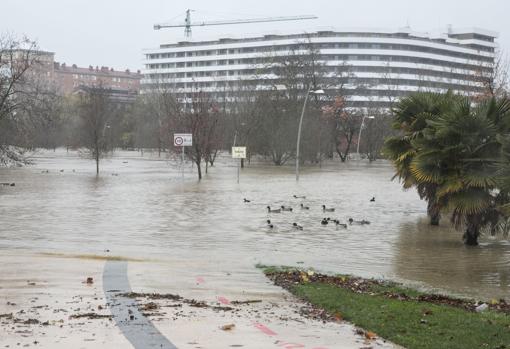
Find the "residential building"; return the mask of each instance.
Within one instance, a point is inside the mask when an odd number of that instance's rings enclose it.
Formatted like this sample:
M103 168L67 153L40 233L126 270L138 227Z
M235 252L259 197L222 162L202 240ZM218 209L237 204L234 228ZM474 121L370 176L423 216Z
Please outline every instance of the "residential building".
M55 82L62 94L70 94L83 87L90 87L100 85L113 91L117 91L120 94L135 95L139 92L141 76L140 71L132 72L129 70L119 71L106 67L94 67L90 66L86 68L79 67L75 65L68 66L64 63L54 62L54 70Z
M336 30L236 38L223 38L207 41L187 41L162 45L158 48L144 51L145 61L141 85L142 93L161 87L174 90L184 101L198 90L212 94L221 100L223 91L236 89L240 81L250 82L253 90L268 89L274 87L277 76L267 69L275 57L301 53L312 47L318 63L325 67L325 77L330 80L322 87L330 95L342 93L351 107L390 107L395 100L414 91L428 91L443 92L448 90L467 95L480 94L484 88L481 77L492 73L498 46L496 42L497 33L480 28L459 29L449 28L445 33L433 34L415 32L408 27L395 30L357 29L340 31ZM266 69L261 76L261 70Z

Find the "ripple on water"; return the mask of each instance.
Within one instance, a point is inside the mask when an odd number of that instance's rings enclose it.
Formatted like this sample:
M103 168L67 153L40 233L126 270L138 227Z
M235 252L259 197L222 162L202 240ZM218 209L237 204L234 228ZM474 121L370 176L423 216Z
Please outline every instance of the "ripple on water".
M185 262L237 266L240 277L253 273L254 263L294 265L298 262L326 271L374 277L390 277L462 294L489 297L506 297L510 289L510 244L496 239L485 239L481 248L465 248L460 241L461 234L444 227L429 227L424 217L425 205L413 191L403 192L397 182L391 182L392 168L386 163L338 165L303 170L300 183L296 183L291 168L257 167L242 170L240 185L236 184L236 168L225 158L221 159L202 183L197 183L189 165L186 169L186 180L182 182L178 167L163 159L131 152L122 152L103 162L101 177L95 178L93 163L76 155L58 151L38 155L35 166L0 170L0 181L16 181L16 187L0 187L0 249L9 250L19 249L70 254L95 254L109 248L115 255L138 259L179 259ZM319 224L325 216L345 222L350 218L371 220L370 226L349 226L347 230ZM266 205L276 206L287 205L294 207L294 212L267 215ZM335 213L322 213L322 204L336 208ZM292 229L293 221L305 226L303 232ZM276 229L268 229L265 222L269 217L275 225ZM306 211L298 208L302 202L312 209ZM293 194L306 195L307 199L294 199ZM242 203L246 196L252 203ZM373 195L376 202L368 202Z

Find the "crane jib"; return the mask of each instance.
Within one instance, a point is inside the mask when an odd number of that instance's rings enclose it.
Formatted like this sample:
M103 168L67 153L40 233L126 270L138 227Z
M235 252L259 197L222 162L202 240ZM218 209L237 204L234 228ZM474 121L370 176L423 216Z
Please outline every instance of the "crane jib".
M318 17L313 15L305 15L301 16L274 17L262 18L244 19L221 21L215 21L191 23L189 17L186 18L186 23L180 24L158 24L154 25L154 29L158 30L162 28L171 28L184 27L188 29L194 26L217 26L222 25L241 24L258 23L269 22L290 21L305 20L318 19Z

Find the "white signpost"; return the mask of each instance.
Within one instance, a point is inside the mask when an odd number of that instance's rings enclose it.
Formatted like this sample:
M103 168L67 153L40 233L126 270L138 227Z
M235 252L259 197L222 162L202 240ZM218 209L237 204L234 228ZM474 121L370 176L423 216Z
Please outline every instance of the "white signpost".
M184 179L184 163L185 147L188 146L192 146L192 134L184 133L178 133L174 134L174 146L178 147L182 147L182 155L181 159L182 165L182 176Z
M245 159L246 157L246 147L232 147L232 158L237 159Z
M178 133L174 134L174 146L184 147L187 146L192 146L192 134L191 134Z
M232 158L235 159L239 159L237 170L237 183L239 183L240 171L240 165L241 159L245 159L246 157L246 147L232 147Z

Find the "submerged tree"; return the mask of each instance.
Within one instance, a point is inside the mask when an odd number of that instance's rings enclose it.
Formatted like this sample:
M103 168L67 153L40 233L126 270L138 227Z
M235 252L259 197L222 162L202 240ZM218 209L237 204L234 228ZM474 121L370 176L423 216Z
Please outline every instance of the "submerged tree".
M492 100L473 108L467 98L454 105L451 111L428 123L430 127L425 130L423 139L417 140L416 145L419 151L411 163L411 171L420 181L437 185L436 195L438 202L444 203L443 209L452 214L452 221L456 228L464 228L464 242L468 245L477 245L480 234L483 230L494 232L502 219L501 204L508 203L508 194L498 186L498 156L501 152L501 144L498 140L499 125L502 120L510 118L510 104L508 100L497 101Z
M114 112L115 108L115 103L111 100L109 90L101 86L85 88L79 95L77 104L78 112L81 121L80 132L81 143L86 149L90 157L96 161L96 174L99 174L99 166L100 160L110 149L107 139L107 132L110 127L108 123Z
M397 169L396 177L402 180L405 188L416 187L421 196L429 202L428 211L432 223L436 223L435 219L442 212L450 214L455 227L464 229L464 242L468 245L477 245L480 234L484 231L494 233L501 229L501 224L506 218L504 209L510 201L508 191L501 183L508 181L504 171L503 140L508 136L510 115L510 102L506 99L498 100L494 98L474 107L467 97L455 96L449 93L444 95L434 94L416 94L403 100L400 104L395 117L395 124L404 131L403 136L390 138L386 144L386 152L393 161Z
M38 53L36 43L26 38L18 39L8 35L0 35L0 148L0 164L16 163L20 163L24 162L23 153L19 148L14 148L10 146L18 140L14 137L25 137L24 130L18 121L21 120L22 112L26 102L30 102L30 100L25 98L30 79L30 75L29 70L38 64L40 57Z
M438 225L440 220L441 204L437 199L436 193L438 184L434 183L421 181L412 174L410 166L418 151L415 141L424 137L423 132L428 126L427 122L435 119L449 110L454 102L459 98L451 93L444 94L422 93L415 93L401 100L394 109L394 117L393 128L401 133L400 135L391 137L386 140L384 150L384 154L394 163L396 170L394 178L398 178L406 190L415 186L420 198L427 201L427 212L430 218L430 225Z
M193 140L193 145L186 150L186 154L197 166L197 171L198 179L201 180L203 176L202 171L202 161L209 161L208 156L211 156L219 146L217 135L220 109L213 99L208 95L200 91L192 94L189 103L183 104L176 101L173 103L174 109L169 116L171 119L171 124L170 131L178 133L188 133L192 134Z
M343 96L337 96L332 104L323 108L323 112L329 119L332 126L330 126L331 135L335 148L335 150L339 156L342 162L345 162L348 158L356 136L359 132L362 120L362 116L359 112L347 109L346 106L346 102Z

